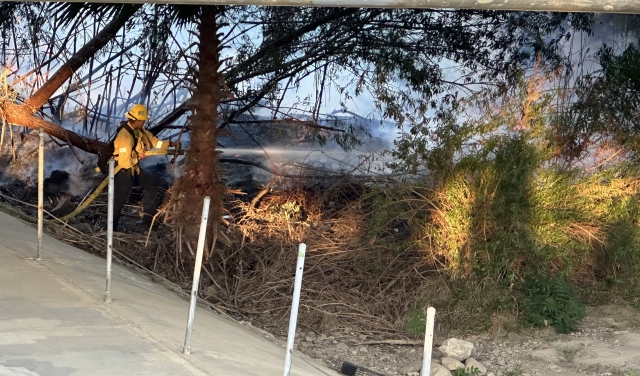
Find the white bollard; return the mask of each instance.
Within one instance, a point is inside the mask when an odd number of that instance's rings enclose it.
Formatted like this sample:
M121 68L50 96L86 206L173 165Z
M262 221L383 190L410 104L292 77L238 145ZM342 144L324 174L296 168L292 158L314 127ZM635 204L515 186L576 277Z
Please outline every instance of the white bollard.
M40 127L39 132L39 142L38 165L38 224L37 222L38 233L37 256L37 260L42 260L43 254L43 234L44 212L43 208L44 202L44 138L44 132L42 127Z
M429 376L430 374L431 359L432 355L433 336L434 330L435 312L435 308L429 307L427 310L425 338L423 359L423 363L420 376Z
M183 354L188 355L190 352L190 343L191 335L195 313L196 304L199 285L199 281L202 264L203 251L206 239L206 234L209 210L210 202L210 197L204 197L204 202L199 235L194 271L194 272L190 302L190 306L188 319L183 350Z
M306 244L300 243L299 245L294 286L294 291L291 312L289 324L288 335L283 376L289 376L291 370L292 352L294 344L297 322L299 304L304 264L306 249Z
M107 261L106 270L106 289L104 301L107 302L111 302L112 261L113 241L113 216L114 194L114 168L115 162L112 157L108 162L109 175L108 188L107 225L107 248L106 263Z

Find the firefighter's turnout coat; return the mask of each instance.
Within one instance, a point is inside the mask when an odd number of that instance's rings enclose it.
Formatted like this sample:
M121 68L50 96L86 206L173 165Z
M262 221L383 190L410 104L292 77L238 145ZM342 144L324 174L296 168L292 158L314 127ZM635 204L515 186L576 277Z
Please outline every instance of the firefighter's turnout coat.
M154 149L168 150L169 146L169 141L159 139L146 129L133 130L136 140L127 129L122 128L117 135L114 141L114 157L118 164L123 169L128 169L133 168L132 172L139 173L139 166L140 156L149 150Z

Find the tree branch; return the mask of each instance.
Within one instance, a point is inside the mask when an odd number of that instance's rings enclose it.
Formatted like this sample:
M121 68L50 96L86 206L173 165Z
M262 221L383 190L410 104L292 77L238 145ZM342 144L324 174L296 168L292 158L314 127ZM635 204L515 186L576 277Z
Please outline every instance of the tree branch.
M325 24L356 13L361 10L357 8L345 8L336 10L328 15L287 34L279 39L269 44L263 46L247 60L237 65L230 70L226 76L231 77L242 71L247 69L251 65L262 59L267 51L283 46L291 42L307 33L312 31Z
M91 139L81 136L58 125L49 121L43 119L32 114L31 109L23 105L19 105L9 102L5 102L2 109L2 114L9 123L34 129L39 129L41 126L47 134L86 152L96 154L105 143L101 142L96 139Z
M39 109L73 74L78 69L98 51L110 41L127 21L141 6L140 4L126 4L122 9L99 33L86 44L52 75L50 79L25 102L25 105L33 109Z

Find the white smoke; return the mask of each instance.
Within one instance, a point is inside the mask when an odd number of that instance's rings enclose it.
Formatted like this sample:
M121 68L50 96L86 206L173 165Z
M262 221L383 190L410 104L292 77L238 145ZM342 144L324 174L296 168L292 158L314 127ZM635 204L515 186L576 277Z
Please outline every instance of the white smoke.
M67 171L70 176L70 193L74 195L83 195L102 179L93 169L96 165L96 156L86 153L81 150L74 149L80 160L77 158L68 146L60 147L53 142L49 136L45 135L45 151L44 164L45 178L49 177L54 170ZM3 146L0 158L0 185L12 180L19 180L34 188L37 184L38 156L39 135L35 130L13 127L15 151L15 160L11 150L11 146L8 142ZM80 163L81 159L85 164Z

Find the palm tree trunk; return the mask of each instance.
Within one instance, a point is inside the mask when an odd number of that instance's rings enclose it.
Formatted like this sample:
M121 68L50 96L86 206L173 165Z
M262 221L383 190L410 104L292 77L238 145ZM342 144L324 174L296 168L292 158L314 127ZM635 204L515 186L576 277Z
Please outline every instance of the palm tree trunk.
M207 248L211 250L216 240L218 227L222 216L222 197L225 192L225 186L221 183L218 168L218 153L216 149L218 132L218 109L221 99L229 96L225 88L223 75L219 71L220 66L219 55L219 27L217 17L220 8L204 5L198 27L200 41L198 57L198 70L195 74L195 91L193 95L193 114L191 118L191 131L189 152L186 157L183 175L177 180L172 190L171 201L175 206L171 217L175 228L183 230L184 241L194 244L197 239L203 200L208 195L211 200L209 218L210 235ZM206 259L211 254L206 252Z

